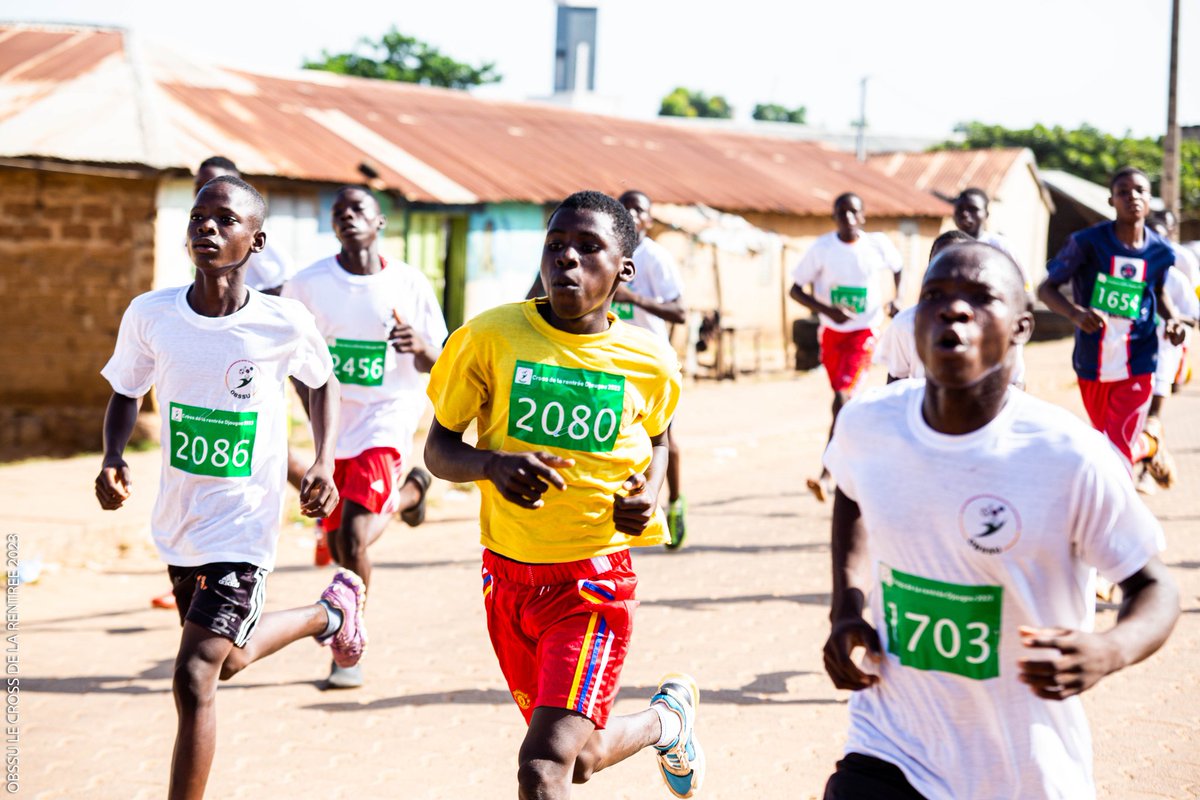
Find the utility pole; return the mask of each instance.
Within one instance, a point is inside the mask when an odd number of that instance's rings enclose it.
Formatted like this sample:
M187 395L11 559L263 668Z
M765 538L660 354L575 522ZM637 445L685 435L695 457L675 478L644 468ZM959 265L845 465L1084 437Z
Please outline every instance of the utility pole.
M856 140L856 158L861 162L866 162L866 148L865 139L866 117L865 113L866 105L866 92L868 76L863 76L860 83L860 113L857 125L858 130ZM1178 0L1174 1L1178 4Z
M1180 129L1177 117L1177 96L1180 0L1172 0L1172 11L1168 91L1168 113L1166 134L1164 138L1163 167L1161 193L1165 208L1178 220L1180 211L1180 192L1179 188L1180 176Z

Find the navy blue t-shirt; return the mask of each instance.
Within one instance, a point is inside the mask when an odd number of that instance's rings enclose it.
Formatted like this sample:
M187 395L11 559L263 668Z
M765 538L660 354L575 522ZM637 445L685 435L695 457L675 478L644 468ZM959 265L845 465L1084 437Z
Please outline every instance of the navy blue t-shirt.
M1088 334L1076 328L1073 364L1079 378L1109 382L1154 373L1157 362L1158 340L1156 328L1157 300L1156 292L1162 288L1168 269L1175 263L1175 254L1169 242L1146 227L1143 248L1133 250L1120 242L1115 233L1115 224L1109 220L1072 234L1058 255L1048 263L1048 278L1057 283L1071 282L1074 301L1082 307L1091 307L1099 274L1143 282L1144 286L1133 319L1097 308L1104 315L1106 324L1099 332Z

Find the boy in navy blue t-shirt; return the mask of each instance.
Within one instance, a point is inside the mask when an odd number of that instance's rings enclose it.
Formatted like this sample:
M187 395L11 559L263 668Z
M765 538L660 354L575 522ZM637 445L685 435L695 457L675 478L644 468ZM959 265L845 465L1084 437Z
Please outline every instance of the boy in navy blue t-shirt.
M1139 169L1128 167L1118 170L1110 183L1110 203L1116 211L1116 220L1098 224L1073 234L1048 267L1048 276L1038 288L1038 297L1052 310L1071 320L1077 326L1073 361L1083 401L1093 426L1106 434L1130 464L1155 455L1158 443L1142 431L1151 399L1158 349L1156 314L1165 320L1168 340L1182 340L1184 330L1174 306L1163 294L1166 273L1176 259L1170 244L1144 225L1150 211L1151 188L1147 175ZM1059 288L1070 280L1073 295L1069 300Z

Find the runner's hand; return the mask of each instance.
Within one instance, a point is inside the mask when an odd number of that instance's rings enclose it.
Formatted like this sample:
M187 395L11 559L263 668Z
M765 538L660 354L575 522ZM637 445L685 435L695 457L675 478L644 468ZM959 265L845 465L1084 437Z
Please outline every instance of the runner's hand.
M118 510L131 495L132 482L130 469L124 460L118 460L105 464L95 481L95 494L103 510Z
M824 663L826 671L837 688L855 691L865 689L877 683L879 676L863 672L853 660L851 654L856 647L863 647L867 649L866 658L876 660L881 659L881 647L877 633L874 628L861 617L853 617L847 619L835 621L830 635L824 646Z
M514 453L497 451L493 453L485 468L485 474L506 500L526 509L536 509L545 505L541 497L552 485L561 491L567 487L565 481L556 470L574 466L575 460L561 457L545 451Z
M850 321L851 317L847 312L840 307L836 306L827 306L823 314L834 323L840 324Z
M1181 320L1175 319L1165 321L1164 335L1171 344L1176 346L1180 345L1184 342L1186 334L1186 326Z
M389 331L388 339L394 349L399 353L417 356L425 354L429 349L427 344L416 331L415 329L397 317L397 321Z
M328 517L338 505L339 495L331 474L324 466L314 464L305 474L301 482L300 497L301 511L303 515L312 518L321 518Z
M1090 307L1085 309L1077 310L1071 317L1072 322L1082 331L1089 334L1099 332L1105 325L1105 319L1100 313Z
M884 307L886 315L890 318L894 318L898 314L900 310L896 302L894 300L888 302Z
M1121 668L1121 655L1105 635L1061 628L1039 628L1020 626L1019 633L1023 646L1031 648L1051 648L1059 650L1059 654L1038 654L1018 659L1019 680L1027 684L1038 697L1050 700L1062 700L1080 693L1092 687L1102 678Z
M652 497L645 491L647 482L644 474L636 473L628 478L620 488L625 494L619 494L614 497L614 522L617 530L628 535L640 536L653 518L656 510L657 498Z

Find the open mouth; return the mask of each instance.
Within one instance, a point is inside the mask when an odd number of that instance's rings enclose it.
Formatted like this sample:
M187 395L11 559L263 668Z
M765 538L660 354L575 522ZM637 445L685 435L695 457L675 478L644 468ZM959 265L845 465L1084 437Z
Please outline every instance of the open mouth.
M961 333L952 328L947 328L943 332L935 341L935 346L940 350L948 352L961 352L966 350L968 345L966 340Z
M208 241L192 241L192 248L194 252L216 252L220 249L215 243Z

